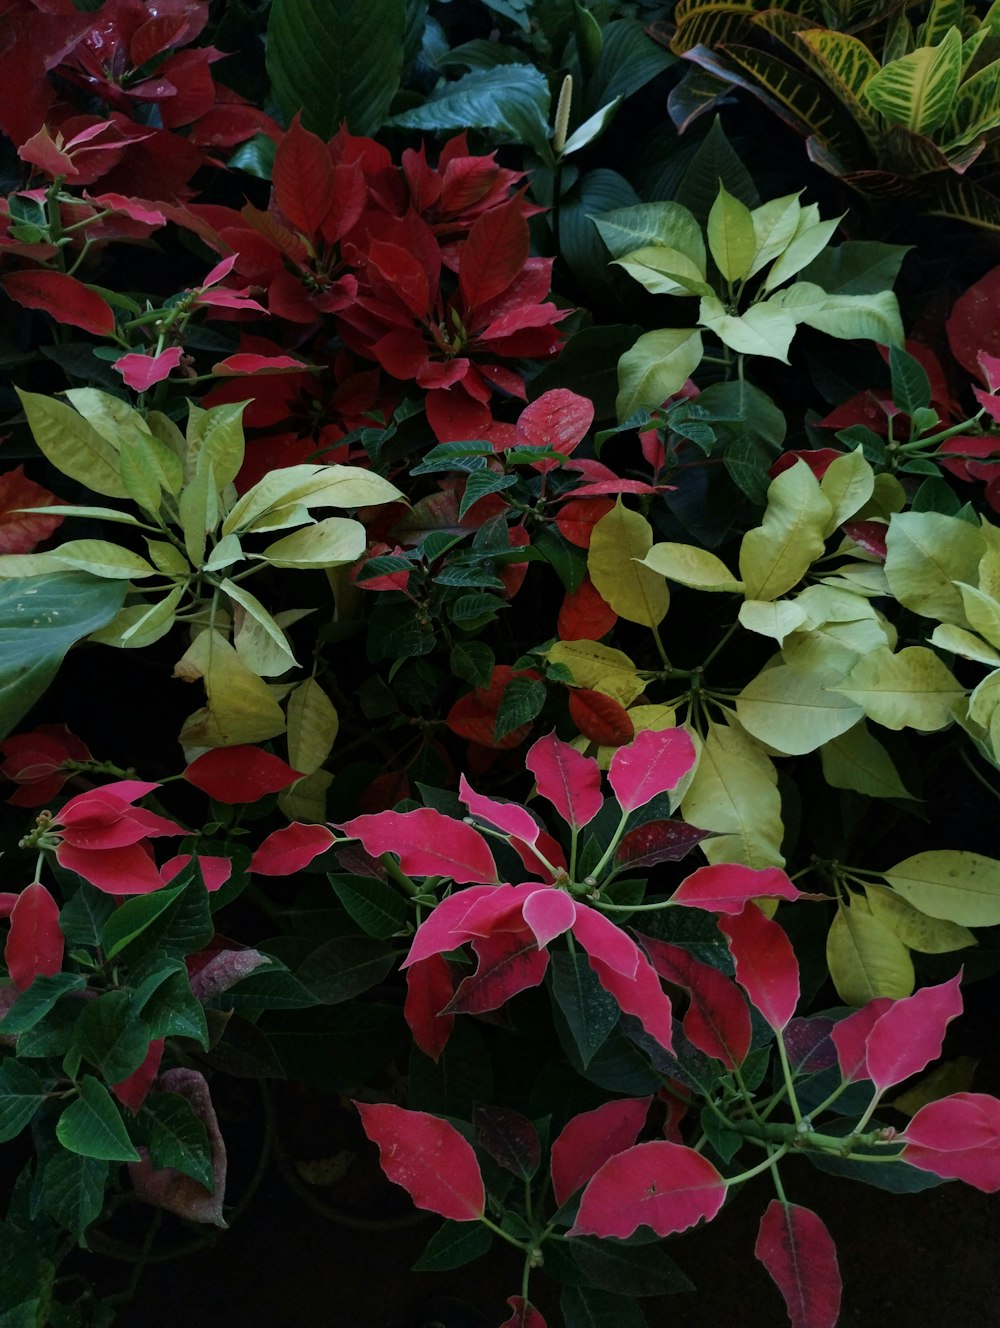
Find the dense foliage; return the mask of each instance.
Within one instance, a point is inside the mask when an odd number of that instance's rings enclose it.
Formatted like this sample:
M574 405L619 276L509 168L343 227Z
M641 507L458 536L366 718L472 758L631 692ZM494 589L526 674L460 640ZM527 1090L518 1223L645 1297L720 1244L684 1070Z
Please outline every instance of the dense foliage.
M774 1177L755 1247L797 1328L834 1328L842 1299L836 1251L821 1217L786 1192L785 1157L903 1194L948 1180L1000 1190L1000 1104L945 1042L969 984L996 980L1000 871L990 830L1000 783L1000 3L635 3L504 0L0 0L0 413L0 773L3 777L0 1011L0 1133L10 1196L0 1223L0 1321L13 1326L108 1324L142 1279L106 1296L60 1272L73 1251L128 1237L140 1271L168 1221L224 1226L253 1196L227 1194L227 1084L256 1079L267 1105L258 1181L274 1141L273 1095L285 1079L352 1108L358 1168L369 1139L415 1206L445 1218L417 1267L458 1268L503 1241L524 1258L505 1325L643 1325L636 1299L692 1286L655 1240L712 1219L749 1177Z

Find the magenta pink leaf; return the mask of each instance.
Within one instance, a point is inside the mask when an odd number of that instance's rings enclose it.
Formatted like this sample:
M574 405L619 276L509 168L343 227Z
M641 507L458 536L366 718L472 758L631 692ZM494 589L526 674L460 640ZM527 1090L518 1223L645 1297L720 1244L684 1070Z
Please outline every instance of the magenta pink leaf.
M576 906L568 894L561 890L542 887L530 894L523 904L522 918L534 935L538 948L544 948L554 939L569 930L576 918Z
M293 822L288 826L274 832L264 840L253 855L249 865L249 872L271 876L287 876L302 870L318 856L331 847L337 837L324 825Z
M719 970L699 960L683 948L642 936L641 940L649 955L654 971L666 981L681 987L689 993L690 1001L682 1023L684 1034L695 1047L722 1062L729 1070L743 1063L749 1051L752 1033L750 1014L745 1000L732 980Z
M835 1328L839 1314L842 1286L834 1242L822 1220L810 1209L773 1199L762 1217L755 1247L756 1257L762 1262L781 1292L793 1328Z
M719 918L719 928L727 937L736 968L736 979L746 992L751 1002L775 1031L783 1029L793 1015L799 998L799 969L790 941L780 925L768 918L755 903L747 903L740 914Z
M597 761L586 757L552 733L534 743L526 756L525 764L535 777L539 794L552 804L562 818L575 828L585 825L600 811L603 801L600 786L601 776Z
M634 976L642 956L638 948L628 935L602 914L585 904L579 902L575 903L576 919L573 925L573 934L592 958L598 958L610 968L628 978Z
M588 954L588 960L601 985L615 998L623 1012L637 1018L647 1033L669 1052L673 1049L672 1009L669 997L664 991L654 970L645 957L640 954L635 973L627 977L592 954Z
M232 873L233 864L230 858L219 856L197 854L196 860L207 892L213 893L227 883ZM174 856L163 864L160 869L161 882L166 885L193 861L191 853Z
M499 931L489 936L477 937L471 944L479 959L476 971L462 980L445 1010L449 1013L480 1013L499 1008L522 990L539 985L544 977L549 957L547 951L539 949L532 933L524 929L519 931Z
M400 813L391 811L359 816L341 826L345 833L360 840L367 851L376 856L388 851L398 855L402 870L412 876L438 875L451 878L458 884L496 882L496 867L486 841L478 831L431 808L420 808L413 811Z
M530 846L537 841L541 829L527 810L515 803L503 803L476 793L467 783L465 776L460 775L459 796L473 816L489 825L521 840Z
M672 897L673 903L726 914L739 914L747 902L760 896L792 901L800 898L801 894L783 871L777 868L754 869L736 864L718 864L699 868L682 882Z
M678 820L660 819L647 822L634 828L623 836L616 849L615 858L617 863L636 869L647 868L666 861L680 861L698 844L711 833Z
M454 1023L454 1015L442 1013L454 994L454 989L450 968L441 954L433 954L409 966L406 973L407 993L404 1005L404 1016L419 1049L434 1062L438 1061L449 1039Z
M152 856L144 843L134 843L112 848L92 850L79 847L63 841L56 850L57 860L62 867L77 874L101 891L117 896L145 894L160 889L163 883Z
M217 801L227 804L251 803L288 787L302 777L302 772L296 771L280 758L251 744L209 750L191 762L183 772L183 777L190 783Z
M495 1107L476 1107L473 1112L472 1122L477 1131L479 1143L501 1167L526 1180L535 1174L541 1162L541 1145L537 1130L529 1119L517 1111Z
M453 1126L444 1120L424 1112L408 1110L391 1104L367 1104L356 1102L365 1133L380 1149L382 1169L388 1178L408 1192L415 1206L458 1222L479 1220L485 1212L485 1189L479 1165L472 1147Z
M643 730L628 746L619 748L612 758L607 776L622 810L631 811L643 806L661 793L674 789L691 770L696 760L694 745L689 735L680 728L659 730Z
M651 1097L618 1099L574 1117L570 1120L552 1144L550 1163L554 1196L560 1207L596 1173L608 1159L632 1146L646 1121Z
M876 1022L868 1035L866 1046L867 1075L880 1091L919 1072L940 1055L947 1024L961 1013L963 1006L960 989L961 971L950 980L938 985L921 988L912 996L894 1001Z
M61 970L64 950L64 937L59 924L59 907L44 885L36 882L27 886L19 895L10 914L10 928L6 941L4 955L11 980L18 990L25 991L38 976L53 976Z
M177 346L165 349L158 354L150 355L139 353L130 353L122 356L113 363L113 367L121 374L126 384L135 391L142 393L157 383L169 377L170 373L180 365L183 352L181 347Z
M682 1231L702 1220L712 1220L725 1200L726 1182L710 1161L689 1147L659 1140L637 1145L610 1158L591 1179L583 1194L577 1219L567 1234L627 1238L643 1225L663 1236Z
M867 1059L867 1039L874 1025L893 1004L892 997L877 997L836 1024L831 1031L831 1037L834 1044L841 1073L846 1083L868 1078Z
M540 1312L528 1302L518 1295L508 1298L507 1305L513 1311L511 1316L499 1328L547 1328L546 1322Z
M435 954L457 948L476 933L462 926L465 917L480 900L492 900L490 907L499 914L510 907L513 887L506 885L492 886L477 886L470 889L457 891L441 900L418 928L409 952L401 967L405 968Z
M1000 1192L1000 1099L980 1093L961 1092L925 1105L916 1112L903 1137L902 1159L918 1168L948 1179L959 1179L987 1193Z

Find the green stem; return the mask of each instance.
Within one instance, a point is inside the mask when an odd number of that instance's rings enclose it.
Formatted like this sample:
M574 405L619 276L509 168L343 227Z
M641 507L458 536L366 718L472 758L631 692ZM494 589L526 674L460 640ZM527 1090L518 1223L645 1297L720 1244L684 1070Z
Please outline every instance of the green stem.
M651 625L651 629L658 653L665 668L669 669L672 667L664 647L657 625Z
M789 1150L790 1145L784 1143L773 1152L769 1152L768 1156L764 1161L734 1177L724 1178L727 1188L745 1181L768 1170L773 1170L778 1162Z
M529 1245L506 1232L498 1225L493 1222L483 1214L479 1219L486 1227L501 1238L520 1250L524 1252L529 1249Z
M606 850L590 875L594 880L599 879L602 872L612 857L621 838L630 813L625 809L622 814L618 825Z
M422 893L421 889L405 874L392 856L387 852L380 855L380 860L385 869L388 877L403 889L405 893L412 897Z
M981 409L976 415L961 423L950 427L930 436L899 444L896 449L897 453L913 453L932 446L967 431L981 419L985 411Z
M655 903L625 905L608 903L599 899L594 901L594 906L601 911L633 912L638 911L658 911L673 906L673 900L666 900Z
M781 1030L779 1028L776 1032L776 1042L784 1080L790 1104L796 1124L801 1125L803 1118L797 1099L794 1086L794 1082Z

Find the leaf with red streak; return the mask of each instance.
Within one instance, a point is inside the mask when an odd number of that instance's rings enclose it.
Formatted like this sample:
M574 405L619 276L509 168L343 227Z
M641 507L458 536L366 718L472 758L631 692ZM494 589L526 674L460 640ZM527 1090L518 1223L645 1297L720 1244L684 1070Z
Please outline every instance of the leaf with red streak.
M496 867L485 839L472 827L445 815L432 808L420 808L404 813L389 811L357 817L339 827L347 834L361 841L366 851L376 856L388 851L398 855L402 870L410 876L445 876L459 884L496 882Z
M947 1179L959 1179L986 1193L1000 1192L1000 1100L981 1093L961 1092L924 1105L914 1115L905 1132L902 1159L916 1167Z
M355 1102L365 1133L379 1147L382 1169L389 1180L405 1189L417 1208L431 1211L454 1221L473 1221L481 1218L485 1210L485 1189L479 1165L472 1147L453 1126L444 1120L424 1112L408 1110L391 1104L367 1104Z
M276 149L272 175L275 201L287 219L310 237L318 232L332 205L334 196L334 175L329 151L321 138L301 127L300 118L297 113Z
M499 1328L547 1328L546 1322L540 1312L528 1302L519 1296L513 1296L507 1299L507 1305L512 1311L511 1317L502 1324Z
M550 1164L554 1194L557 1204L561 1206L597 1172L610 1158L632 1146L645 1122L651 1099L647 1097L615 1100L572 1118L552 1144Z
M227 804L251 803L288 787L302 777L302 773L293 769L282 759L253 745L240 745L235 747L217 748L204 753L188 765L182 774L185 780L215 800Z
M635 868L647 868L665 861L680 861L699 843L711 833L680 821L663 819L647 822L626 833L617 846L615 857L616 863Z
M658 975L666 981L683 988L689 994L690 1002L682 1023L684 1034L695 1047L723 1063L727 1069L733 1069L744 1061L750 1049L752 1028L749 1010L737 986L721 971L699 960L683 948L643 936L641 940Z
M495 1107L478 1107L473 1110L472 1122L477 1131L480 1144L501 1167L526 1180L536 1173L541 1161L541 1145L537 1131L529 1119L517 1111Z
M776 898L792 901L800 898L800 893L783 871L777 868L754 869L735 864L718 864L699 868L682 882L672 897L672 903L728 914L739 914L748 902L760 897Z
M604 803L600 788L601 774L596 761L583 755L551 733L533 744L524 761L528 769L535 775L538 793L552 804L563 819L576 828L586 825L597 815Z
M523 269L529 254L529 234L527 222L522 214L520 198L512 198L506 203L482 215L469 230L459 261L459 285L467 310L471 311L493 300L508 288Z
M476 971L462 980L446 1008L447 1012L476 1014L499 1008L523 990L541 984L550 959L546 950L539 949L533 933L526 929L515 931L499 931L492 935L475 938L471 944L479 959Z
M614 502L607 498L594 498L590 499L571 499L563 505L556 519L557 529L569 543L584 549L589 548L594 526L614 508Z
M100 336L111 336L115 331L115 322L113 310L104 299L77 279L67 274L48 269L31 269L12 272L0 277L0 283L10 298L24 307L44 311L61 324L75 326Z
M404 1016L419 1049L432 1060L437 1062L447 1043L454 1025L454 1015L441 1013L455 994L449 965L440 954L433 954L411 965L406 971L407 993L404 1005Z
M634 736L634 725L627 711L614 699L596 691L582 688L570 690L568 704L569 714L581 735L601 745L619 747L631 741Z
M822 1220L807 1208L773 1199L762 1217L754 1252L778 1287L784 1299L792 1328L835 1328L839 1314L842 1286L834 1242Z
M517 446L549 449L570 456L585 436L594 420L594 405L590 400L567 389L560 388L545 392L523 410L517 422ZM558 466L559 462L551 458L532 463L539 472L549 471Z
M521 840L527 844L534 844L538 839L540 828L529 813L517 803L503 803L476 793L468 784L464 776L460 775L459 796L473 816L489 825Z
M868 1036L875 1024L894 1002L890 997L877 997L836 1024L833 1028L830 1035L835 1048L841 1073L846 1082L868 1078L866 1051Z
M799 999L799 969L790 941L780 925L768 918L756 904L748 903L738 915L721 917L717 924L729 941L729 948L735 963L736 979L746 992L751 1002L775 1031L782 1030L792 1017Z
M0 554L30 553L40 543L51 536L64 519L61 515L44 515L44 507L60 504L60 499L44 488L24 476L23 466L18 466L0 476Z
M576 1221L567 1234L628 1238L643 1224L662 1236L685 1230L703 1219L711 1220L720 1210L726 1195L726 1183L712 1163L689 1147L659 1140L637 1145L610 1158L595 1174L584 1191Z
M675 789L695 763L696 755L692 739L683 729L645 730L639 733L631 744L618 750L612 758L608 773L608 779L623 810L631 811L645 805L661 793Z
M252 873L270 876L287 876L302 870L335 842L335 836L326 826L294 822L290 825L274 832L263 841L251 858L248 870Z
M557 622L557 633L560 640L598 640L612 630L618 620L618 616L594 587L589 574L585 574L577 589L566 594L559 611Z
M873 521L844 522L842 529L846 536L867 553L874 555L884 562L887 555L886 535L888 527L885 523Z
M10 929L6 940L4 956L12 982L19 991L25 991L37 976L52 976L61 971L64 949L64 937L59 924L59 907L44 885L36 882L26 887L20 894L10 914Z
M962 1012L963 1004L960 989L961 971L950 980L938 985L923 987L911 996L893 1001L890 1006L873 1025L866 1040L866 1057L867 1075L881 1091L918 1073L940 1055L947 1024Z

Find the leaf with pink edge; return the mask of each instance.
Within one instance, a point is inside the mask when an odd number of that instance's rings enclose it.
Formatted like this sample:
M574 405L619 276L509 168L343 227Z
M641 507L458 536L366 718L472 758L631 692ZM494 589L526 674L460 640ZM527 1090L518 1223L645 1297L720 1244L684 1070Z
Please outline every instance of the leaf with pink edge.
M925 1105L915 1113L902 1139L904 1146L901 1159L920 1169L931 1172L945 1179L959 1179L986 1193L1000 1192L1000 1099L981 1093L961 1092Z
M866 1050L868 1036L875 1024L893 1004L893 998L879 996L834 1025L830 1035L836 1050L840 1071L846 1083L868 1078Z
M666 981L681 987L689 993L690 1002L682 1023L684 1034L695 1047L722 1062L729 1070L743 1063L750 1049L752 1026L747 1004L736 985L721 971L699 960L684 948L643 936L641 940L658 975Z
M619 748L612 758L608 773L608 779L623 810L631 811L645 805L661 793L675 789L692 768L697 757L691 737L683 729L675 729L643 730L628 746Z
M591 1179L583 1194L577 1218L567 1235L592 1235L625 1239L643 1225L664 1236L687 1229L703 1219L711 1220L720 1210L726 1195L726 1182L709 1160L686 1146L659 1140L637 1145L610 1158Z
M701 867L685 879L674 893L671 903L727 914L739 914L747 902L759 897L777 898L792 901L802 897L784 871L774 867L755 869L736 864L725 863Z
M628 978L591 954L588 960L601 985L614 997L623 1012L637 1018L649 1035L668 1051L672 1051L672 1008L669 998L663 990L655 972L644 956L640 956L635 973Z
M961 971L950 980L938 985L923 987L911 996L894 1001L870 1029L866 1044L867 1075L881 1091L918 1073L940 1055L947 1024L963 1010L960 987Z
M440 901L418 928L407 956L402 965L403 969L431 955L455 949L476 933L463 928L462 924L465 917L480 900L493 900L493 907L502 911L509 906L512 889L509 885L494 886L478 886L454 892Z
M756 904L748 903L738 915L719 918L718 926L727 937L736 968L736 979L746 992L751 1002L774 1030L781 1031L793 1016L800 995L799 968L790 941L780 925L768 918Z
M540 833L540 827L523 807L515 803L503 803L476 793L467 783L465 776L460 775L459 796L474 817L530 845L536 842Z
M302 870L318 856L325 852L337 839L327 826L294 822L288 826L274 832L263 841L252 856L248 870L252 873L270 876L287 876Z
M648 1097L615 1100L572 1118L552 1144L550 1162L554 1196L560 1207L579 1189L586 1184L607 1160L632 1146L645 1122L652 1098Z
M680 861L690 853L698 844L712 833L678 820L668 819L657 819L635 827L623 836L616 848L615 862L633 869L644 869L668 861Z
M535 777L539 794L551 803L562 818L575 828L583 827L596 816L603 804L600 770L596 761L583 755L552 733L537 741L527 753L525 764Z
M388 851L398 855L402 870L412 876L438 875L450 878L458 884L496 882L496 867L485 839L475 829L432 808L419 808L408 812L389 811L359 816L339 827L347 834L361 841L366 851L375 856Z
M835 1328L839 1314L842 1285L834 1242L822 1220L810 1209L773 1199L761 1219L754 1253L768 1271L784 1298L792 1328Z
M542 887L529 895L522 908L522 918L534 935L538 948L544 948L554 939L568 931L576 919L576 907L573 900L564 891Z
M417 1208L428 1210L455 1221L473 1221L481 1218L485 1210L485 1189L481 1172L473 1148L454 1127L444 1120L424 1112L408 1110L391 1104L367 1104L355 1102L366 1136L379 1146L382 1170L389 1179L406 1190Z

